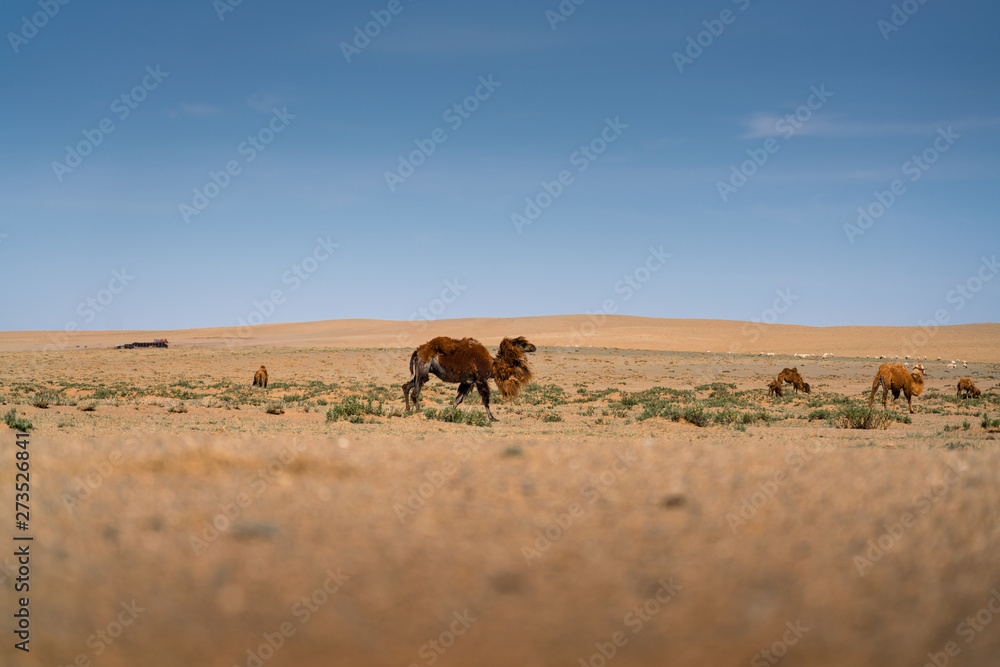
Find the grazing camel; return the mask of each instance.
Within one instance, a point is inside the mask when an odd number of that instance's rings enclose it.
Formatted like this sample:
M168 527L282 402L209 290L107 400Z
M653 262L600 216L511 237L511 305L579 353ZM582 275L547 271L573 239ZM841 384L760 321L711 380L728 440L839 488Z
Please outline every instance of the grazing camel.
M258 371L254 374L253 382L253 386L258 386L266 389L268 381L268 374L266 369L263 364Z
M804 382L796 367L791 368L786 368L781 371L777 378L779 382L785 382L792 384L796 393L801 390L805 393L810 393L810 386Z
M888 363L880 365L872 386L869 405L871 409L877 389L881 386L883 393L883 409L886 409L887 394L891 391L893 395L893 410L895 410L896 401L902 391L907 399L910 413L914 413L912 406L912 397L921 395L924 387L924 367L919 363L910 373L901 363Z
M779 397L783 397L783 382L776 379L771 381L769 385L769 395L774 395Z
M981 392L975 385L971 378L967 377L962 377L957 386L957 395L960 397L967 398L971 396L974 398L978 398L981 396Z
M445 337L437 337L419 347L412 353L410 360L411 379L402 386L408 411L411 395L415 406L419 411L419 396L421 385L427 381L431 373L446 382L459 384L458 393L453 407L460 405L474 384L477 388L490 421L497 421L489 407L490 390L487 380L494 379L502 396L509 398L515 396L523 385L528 383L532 376L525 354L537 350L535 346L522 337L503 339L495 358L491 358L486 348L473 338L456 339Z

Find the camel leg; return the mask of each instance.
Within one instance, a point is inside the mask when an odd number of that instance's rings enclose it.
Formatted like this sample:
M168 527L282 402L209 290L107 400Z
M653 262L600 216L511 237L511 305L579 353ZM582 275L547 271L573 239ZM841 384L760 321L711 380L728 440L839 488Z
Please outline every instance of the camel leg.
M412 396L415 410L419 412L419 397L421 386L421 378L419 373L415 373L414 379L411 381L414 385L412 389Z
M410 392L413 386L413 380L412 380L402 385L402 389L404 393L404 398L406 405L406 411L408 412L410 409Z
M497 421L490 409L489 404L490 389L486 381L476 382L476 387L481 396L484 407L490 421Z
M452 407L456 408L461 404L472 387L474 383L467 382L463 382L459 385L457 397Z

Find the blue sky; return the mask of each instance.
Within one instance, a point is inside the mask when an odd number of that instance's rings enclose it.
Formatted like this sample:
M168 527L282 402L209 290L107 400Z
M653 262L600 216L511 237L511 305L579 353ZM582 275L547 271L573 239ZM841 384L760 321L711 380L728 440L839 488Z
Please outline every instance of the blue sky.
M998 83L1000 4L968 1L814 3L750 0L692 3L565 1L462 2L415 0L328 3L218 0L101 2L8 0L1 10L0 192L0 329L164 329L343 318L500 317L602 312L661 317L753 320L812 325L914 325L944 310L948 323L999 321L1000 283L992 258L1000 252L1000 87Z

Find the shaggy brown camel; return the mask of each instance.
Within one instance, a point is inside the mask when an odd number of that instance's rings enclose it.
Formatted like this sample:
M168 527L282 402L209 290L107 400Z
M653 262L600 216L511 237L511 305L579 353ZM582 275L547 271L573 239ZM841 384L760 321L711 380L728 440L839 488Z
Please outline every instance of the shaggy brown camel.
M497 421L489 407L490 390L487 380L494 379L503 397L508 398L515 396L523 385L528 383L532 376L525 354L536 350L535 346L522 337L503 339L495 358L491 358L486 348L473 338L458 339L438 337L418 347L412 354L410 360L411 379L402 386L407 411L412 396L415 408L419 410L419 396L421 385L428 380L431 373L446 382L459 384L458 393L453 407L460 405L473 385L477 388L490 421Z
M253 386L258 386L266 389L268 381L268 374L266 369L263 364L258 371L254 374L253 382Z
M981 392L975 385L971 378L967 377L962 377L957 386L957 395L960 397L967 398L971 396L978 399L981 395Z
M777 379L771 381L769 385L769 395L774 395L779 397L783 397L783 382Z
M801 390L805 393L810 393L810 386L804 382L796 367L791 368L786 368L781 371L778 376L778 381L792 384L796 393Z
M910 372L901 363L888 363L880 365L872 386L869 405L871 409L877 389L881 386L883 393L882 401L884 410L886 408L887 394L891 391L893 395L893 410L895 410L896 402L902 390L907 399L910 413L914 413L912 406L912 397L921 395L924 387L924 368L920 363Z

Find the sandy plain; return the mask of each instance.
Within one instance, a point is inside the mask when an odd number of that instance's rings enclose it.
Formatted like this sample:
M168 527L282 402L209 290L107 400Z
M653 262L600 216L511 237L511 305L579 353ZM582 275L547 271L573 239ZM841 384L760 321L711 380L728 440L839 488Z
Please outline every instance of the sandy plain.
M740 322L568 317L418 323L337 321L212 330L80 333L0 332L0 402L31 423L31 653L16 651L8 631L0 663L24 665L693 665L922 665L934 659L956 665L993 665L1000 648L1000 448L1000 381L1000 324L920 328L761 326ZM409 349L438 334L476 337L493 349L503 335L524 335L540 347L531 357L536 382L513 401L493 400L499 422L455 423L401 411ZM837 428L843 409L864 404L880 356L902 356L926 357L927 386L907 422L904 402L884 431ZM784 366L798 366L813 392L769 398L765 385ZM13 538L15 432L5 428L1 489ZM1 560L3 614L16 612L16 560L11 549ZM432 379L422 405L440 416L456 389ZM162 336L172 341L169 349L115 350L113 345ZM984 395L967 401L953 396L959 376L972 376ZM267 391L248 386L261 363L271 372ZM471 396L461 415L483 417L478 400Z

